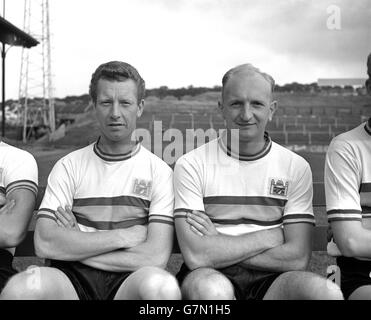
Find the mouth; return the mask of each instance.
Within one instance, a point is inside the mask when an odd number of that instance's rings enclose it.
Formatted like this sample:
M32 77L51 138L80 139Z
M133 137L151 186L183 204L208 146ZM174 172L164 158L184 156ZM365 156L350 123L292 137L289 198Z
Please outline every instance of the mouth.
M117 127L126 126L122 123L111 123L107 125L110 127Z
M247 128L251 127L255 125L255 123L236 123L239 127L246 128Z

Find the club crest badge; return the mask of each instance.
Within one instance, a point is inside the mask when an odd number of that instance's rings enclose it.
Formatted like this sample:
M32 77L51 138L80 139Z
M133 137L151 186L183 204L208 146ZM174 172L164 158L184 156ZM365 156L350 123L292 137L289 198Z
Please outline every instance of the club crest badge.
M142 179L135 179L134 184L133 193L139 196L149 197L152 185L152 182L150 181L146 181Z
M281 179L277 179L271 178L270 181L270 192L269 192L271 195L282 196L284 197L287 196L289 183L288 181L285 182Z

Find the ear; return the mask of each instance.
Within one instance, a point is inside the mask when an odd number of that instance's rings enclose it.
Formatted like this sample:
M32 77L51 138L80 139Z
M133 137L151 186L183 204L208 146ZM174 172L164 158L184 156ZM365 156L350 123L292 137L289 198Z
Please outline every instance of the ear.
M277 108L277 101L275 100L271 102L269 108L270 113L269 116L269 121L272 121L273 116Z
M144 99L143 99L138 103L137 118L140 118L143 112L144 108Z

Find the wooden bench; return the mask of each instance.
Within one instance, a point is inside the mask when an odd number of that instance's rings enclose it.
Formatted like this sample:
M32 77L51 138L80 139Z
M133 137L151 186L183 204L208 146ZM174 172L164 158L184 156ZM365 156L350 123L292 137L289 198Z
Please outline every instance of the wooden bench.
M35 256L34 246L33 239L34 233L35 219L36 211L32 220L29 227L29 230L23 242L16 248L15 255L17 257L30 257ZM322 225L316 225L313 230L313 236L312 251L326 251L327 241L327 223ZM325 200L324 183L314 183L313 187L313 205L315 213L318 213L317 209L325 207ZM45 187L39 187L39 190L36 203L35 208L39 208L42 199L45 191ZM180 253L180 250L177 241L175 241L173 249L173 253Z

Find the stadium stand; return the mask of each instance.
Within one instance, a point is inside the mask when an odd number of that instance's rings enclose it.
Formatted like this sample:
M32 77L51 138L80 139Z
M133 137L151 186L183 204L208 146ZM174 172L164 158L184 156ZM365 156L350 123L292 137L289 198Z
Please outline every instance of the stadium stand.
M331 142L332 136L333 135L328 132L309 132L308 135L308 140L310 145L327 145ZM328 131L327 127L326 130Z

